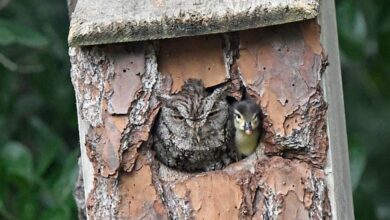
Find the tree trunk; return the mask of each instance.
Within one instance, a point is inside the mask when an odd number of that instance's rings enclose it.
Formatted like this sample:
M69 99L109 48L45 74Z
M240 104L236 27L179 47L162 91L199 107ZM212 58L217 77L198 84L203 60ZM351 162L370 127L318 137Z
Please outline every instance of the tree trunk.
M327 68L328 61L320 41L320 25L314 19L305 21L230 33L140 42L93 46L71 47L69 51L72 67L71 71L72 81L76 92L82 159L82 173L85 197L86 215L89 219L333 219L329 189L334 187L327 180L331 174L326 172L328 155L327 106L320 83L322 74ZM185 80L191 78L201 79L206 87L213 87L224 84L231 86L230 96L240 100L244 93L257 101L264 115L264 134L255 153L220 170L195 173L185 173L166 167L156 159L153 149L153 125L162 105L156 96L179 92Z

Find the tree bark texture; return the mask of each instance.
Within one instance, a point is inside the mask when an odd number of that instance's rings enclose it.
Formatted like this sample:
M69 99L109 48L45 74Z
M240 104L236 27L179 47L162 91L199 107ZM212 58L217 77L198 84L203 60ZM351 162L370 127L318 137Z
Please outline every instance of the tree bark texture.
M325 168L328 144L326 121L327 108L320 85L321 74L326 67L327 60L320 42L320 27L315 19L299 22L231 33L150 41L97 46L71 47L70 54L72 66L71 75L76 94L80 128L80 134L87 215L89 219L331 219L331 212ZM157 98L158 95L178 92L185 80L191 78L201 79L207 88L223 84L230 84L232 89L229 95L239 100L243 94L243 87L247 94L256 100L264 114L264 136L254 154L221 170L198 173L185 173L173 170L161 164L155 157L152 147L153 125L161 105Z

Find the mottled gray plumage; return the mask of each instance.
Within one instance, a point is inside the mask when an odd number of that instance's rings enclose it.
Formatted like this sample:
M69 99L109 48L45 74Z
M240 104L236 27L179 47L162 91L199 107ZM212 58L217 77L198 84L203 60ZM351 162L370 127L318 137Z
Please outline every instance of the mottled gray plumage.
M217 88L211 94L206 90L200 80L191 79L186 81L179 93L169 96L164 96L160 98L163 104L161 108L160 114L156 122L154 144L154 148L160 161L170 167L186 171L199 171L219 169L226 163L228 163L227 154L228 149L226 143L225 136L226 130L232 130L227 128L229 116L228 105L225 94L225 88Z

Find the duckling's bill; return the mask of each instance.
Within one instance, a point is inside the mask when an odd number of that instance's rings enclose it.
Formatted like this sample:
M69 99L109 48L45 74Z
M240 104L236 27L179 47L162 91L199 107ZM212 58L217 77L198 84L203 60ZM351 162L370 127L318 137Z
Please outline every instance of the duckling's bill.
M253 129L251 123L252 122L245 122L244 127L245 134L250 135L253 133Z

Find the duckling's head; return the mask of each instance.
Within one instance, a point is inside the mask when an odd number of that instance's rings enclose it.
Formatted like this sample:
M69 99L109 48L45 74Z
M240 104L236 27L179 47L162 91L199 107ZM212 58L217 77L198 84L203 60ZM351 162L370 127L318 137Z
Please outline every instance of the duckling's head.
M244 131L246 135L250 135L252 134L254 130L258 129L260 122L260 111L261 111L258 105L252 101L250 100L244 100L238 102L233 105L233 114L234 126L236 130Z

